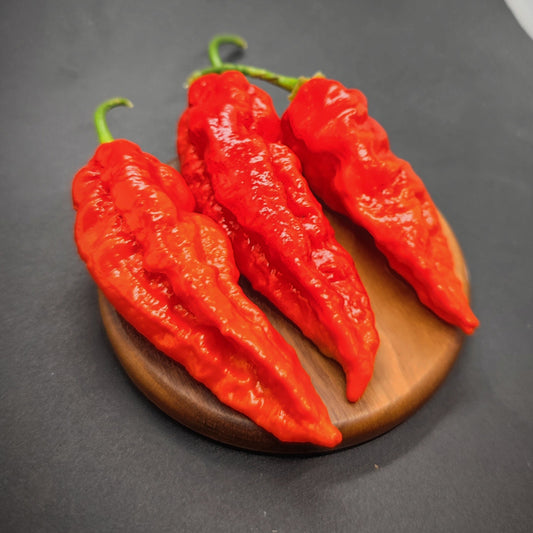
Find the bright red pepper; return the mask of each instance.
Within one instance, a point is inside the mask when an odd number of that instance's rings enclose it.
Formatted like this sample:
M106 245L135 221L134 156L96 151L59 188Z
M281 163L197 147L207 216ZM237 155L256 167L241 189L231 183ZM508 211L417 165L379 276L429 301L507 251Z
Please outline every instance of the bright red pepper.
M373 237L377 246L387 258L391 267L412 285L422 302L444 320L461 328L471 334L480 323L470 308L468 297L461 281L455 273L453 257L441 224L438 211L422 181L407 162L397 157L391 152L386 131L368 114L366 98L359 90L346 88L339 82L319 76L310 79L286 77L260 69L243 65L222 64L215 49L221 39L214 38L210 46L210 55L214 67L194 74L237 70L249 76L260 78L292 91L292 100L282 117L283 142L294 151L302 163L303 173L314 193L333 209L351 218L353 222L365 228ZM227 39L221 42L240 42Z
M192 211L194 203L191 193L178 172L142 151L136 144L125 140L112 140L103 119L106 109L127 103L124 99L114 99L101 105L96 113L101 143L91 161L76 174L73 184L73 200L76 211L75 237L79 252L96 283L116 310L134 327L161 351L184 366L193 377L205 385L224 403L244 414L283 441L308 442L330 447L340 443L341 433L331 424L326 408L301 365L295 352L271 325L265 315L246 297L237 283L238 275L227 236L210 218Z
M467 333L472 333L479 324L470 307L464 287L455 272L453 257L441 224L438 211L422 181L409 164L392 153L386 132L374 119L368 116L366 98L359 90L346 88L339 82L317 77L302 84L282 117L283 139L295 152L302 162L304 173L315 193L333 209L348 216L372 235L378 247L387 258L391 267L410 283L423 303L443 319L461 328Z
M225 230L231 240L238 268L256 290L268 298L312 340L323 353L337 360L346 372L348 400L355 401L362 395L371 377L379 341L369 300L350 256L336 240L332 228L302 175L299 161L291 150L281 142L281 122L266 91L250 84L239 71L201 76L190 86L189 105L179 121L177 146L183 175L194 194L199 210L216 220Z

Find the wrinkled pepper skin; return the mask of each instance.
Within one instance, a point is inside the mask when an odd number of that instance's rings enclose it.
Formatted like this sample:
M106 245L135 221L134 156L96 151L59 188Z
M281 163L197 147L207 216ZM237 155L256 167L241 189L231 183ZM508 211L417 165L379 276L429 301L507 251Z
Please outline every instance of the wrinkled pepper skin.
M238 268L256 290L266 297L327 355L340 363L346 375L346 397L354 402L363 394L371 377L379 340L369 299L358 275L352 259L336 240L332 228L302 175L299 161L291 150L281 142L281 123L268 94L252 84L239 72L229 71L222 74L208 74L197 79L189 88L189 105L178 122L177 147L183 176L194 194L199 211L211 217L224 228L232 243Z
M471 309L465 289L454 271L453 257L442 229L437 209L423 183L407 162L395 156L390 150L388 137L382 126L368 114L366 97L357 89L347 89L339 82L317 77L309 80L300 87L282 117L283 140L297 155L302 162L303 172L315 194L334 210L350 217L352 221L366 229L373 237L377 246L387 258L392 269L396 270L415 290L421 302L446 321L459 327L469 335L480 324Z
M326 408L300 364L294 351L270 324L264 314L246 297L237 283L238 275L229 242L223 231L208 217L193 212L194 199L179 173L151 156L129 141L117 140L101 144L88 164L76 174L73 184L73 202L76 210L75 237L79 252L94 280L117 311L134 327L161 351L184 366L194 378L205 385L224 403L247 416L284 442L310 442L331 448L341 441L341 434L331 423Z

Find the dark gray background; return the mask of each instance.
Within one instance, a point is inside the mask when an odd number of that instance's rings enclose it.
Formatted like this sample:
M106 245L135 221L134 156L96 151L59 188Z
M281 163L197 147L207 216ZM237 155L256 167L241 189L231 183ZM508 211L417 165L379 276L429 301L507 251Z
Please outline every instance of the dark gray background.
M157 0L143 1L1 0L0 144L2 317L0 372L0 530L12 532L180 531L297 532L530 531L533 523L533 371L532 249L533 165L533 43L501 0L262 1ZM448 379L427 404L403 425L369 443L330 455L308 458L267 456L232 449L192 433L164 415L135 389L114 357L99 318L95 288L73 246L70 186L73 173L89 159L96 145L91 112L100 101L119 94L133 100L136 108L111 112L108 120L114 136L130 138L164 161L174 157L175 123L187 100L182 84L193 69L207 64L206 45L212 34L237 31L250 42L243 61L295 75L321 71L367 93L371 114L387 128L394 151L412 163L451 224L463 248L471 272L473 305L483 325L466 343ZM286 93L274 88L270 90L280 111L286 106Z

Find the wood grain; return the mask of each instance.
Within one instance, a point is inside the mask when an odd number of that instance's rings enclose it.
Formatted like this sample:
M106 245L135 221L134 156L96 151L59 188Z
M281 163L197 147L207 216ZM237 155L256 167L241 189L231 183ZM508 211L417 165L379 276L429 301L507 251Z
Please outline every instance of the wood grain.
M430 397L446 377L457 356L464 338L461 331L443 322L421 304L412 289L390 269L384 257L376 248L370 236L343 217L325 210L338 238L353 257L372 304L381 341L377 355L373 377L364 395L358 402L351 404L345 399L345 379L339 365L321 354L298 330L264 299L243 282L244 291L266 314L272 323L295 348L303 365L327 407L332 421L343 433L343 441L336 449L352 446L381 435L406 419ZM272 453L314 453L328 451L313 445L285 443L279 441L246 417L221 404L210 391L190 377L183 367L159 352L120 317L100 292L99 300L103 323L120 363L137 387L164 412L185 426L205 436L239 448ZM449 225L442 219L456 262L457 273L468 288L468 274L462 253Z

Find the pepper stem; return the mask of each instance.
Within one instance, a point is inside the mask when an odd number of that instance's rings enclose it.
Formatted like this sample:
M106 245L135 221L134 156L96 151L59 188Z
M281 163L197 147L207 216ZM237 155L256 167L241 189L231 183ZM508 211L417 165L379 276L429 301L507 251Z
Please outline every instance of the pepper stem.
M94 122L98 138L100 143L104 143L114 141L106 122L106 115L107 111L115 107L124 106L131 108L133 107L133 103L129 100L125 98L116 97L105 101L97 107L94 113Z
M243 49L247 49L247 42L241 37L235 34L223 34L214 36L209 44L208 49L208 53L210 61L213 67L221 67L224 63L220 57L219 48L221 44L233 44Z
M221 44L235 44L243 48L247 48L246 41L237 35L230 34L215 36L210 42L208 48L208 53L212 66L199 70L194 71L187 80L186 86L190 86L197 78L210 73L220 73L231 70L235 70L240 72L247 76L265 81L291 92L291 96L310 78L304 77L291 77L269 71L265 69L247 65L228 63L223 62L220 57L218 49ZM320 76L318 72L315 76Z

